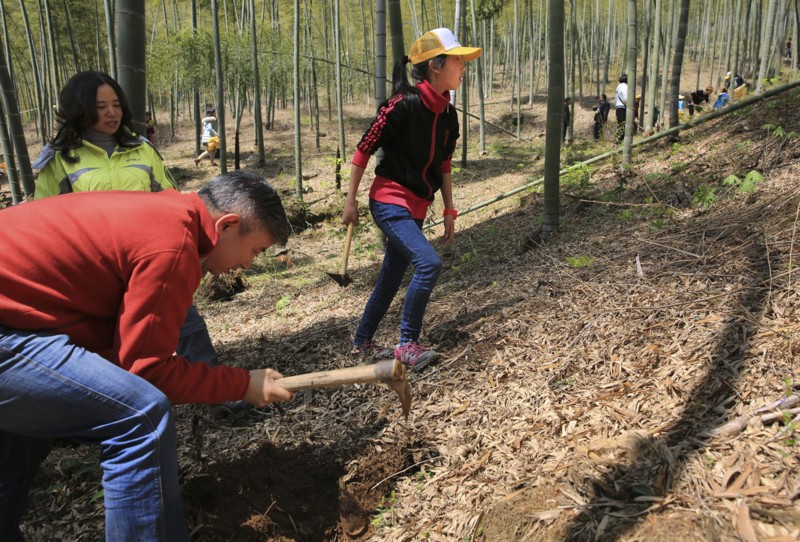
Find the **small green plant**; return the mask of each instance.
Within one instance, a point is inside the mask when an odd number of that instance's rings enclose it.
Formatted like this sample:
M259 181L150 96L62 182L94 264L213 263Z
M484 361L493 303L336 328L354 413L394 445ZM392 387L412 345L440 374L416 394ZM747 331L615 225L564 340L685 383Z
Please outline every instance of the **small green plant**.
M701 185L693 197L692 204L703 208L710 208L716 201L717 197L716 192L716 188L705 185Z
M754 191L758 183L762 182L764 178L757 170L751 170L743 179L739 179L736 175L730 175L723 180L723 185L736 188L741 192L746 193L750 193Z
M580 192L584 192L590 187L591 173L589 167L583 163L579 163L566 169L567 171L562 178L564 186L577 188Z
M785 138L789 140L793 140L796 139L796 134L794 131L786 132L782 126L778 126L771 124L766 124L761 127L764 129L772 136L778 138Z
M753 144L753 141L748 139L737 143L736 147L739 149L747 148Z
M389 497L382 497L380 506L376 509L376 513L371 522L374 528L389 527L393 525L394 517L394 508L398 501L395 491L392 490Z
M275 303L276 311L281 315L285 310L291 303L291 297L284 295Z
M557 390L561 390L569 388L574 386L575 382L573 378L567 378L559 380L554 383L554 388Z
M625 190L617 187L603 193L599 199L602 201L616 202L620 201L621 197Z
M671 175L666 173L655 172L644 175L644 181L650 184L661 182L666 182L671 179ZM650 199L647 203L652 203L652 198L647 198Z
M787 435L783 442L788 446L794 446L798 441L795 435L797 430L797 422L794 421L790 412L784 412L783 414L785 426L781 434Z
M632 219L634 215L633 211L629 209L619 212L617 216L620 220L625 221Z
M670 168L673 173L679 173L686 170L689 164L686 162L670 162L669 164Z
M794 394L794 391L793 382L792 378L787 376L783 380L785 389L784 390L784 394L787 398Z
M574 268L590 267L594 262L596 258L589 256L580 256L578 257L567 257L566 259L569 265Z
M649 227L652 232L657 232L663 229L665 225L665 221L663 219L659 218L650 222Z
M674 142L670 147L660 158L662 160L666 160L683 150L683 145L678 142Z

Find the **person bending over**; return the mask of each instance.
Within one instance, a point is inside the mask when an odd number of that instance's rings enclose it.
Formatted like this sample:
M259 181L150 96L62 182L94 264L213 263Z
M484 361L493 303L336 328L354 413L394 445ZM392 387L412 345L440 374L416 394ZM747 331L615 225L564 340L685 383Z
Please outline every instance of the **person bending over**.
M291 393L279 385L281 374L271 369L248 369L192 363L173 352L188 306L204 272L219 274L250 266L255 257L274 244L285 244L291 231L283 206L275 190L255 174L243 170L215 177L197 193L183 194L171 189L156 193L107 191L74 193L15 206L0 212L0 249L4 255L0 267L0 421L0 541L22 541L20 523L32 479L58 437L99 446L106 519L104 539L111 541L188 542L189 538L181 509L175 429L170 405L181 403L215 403L243 400L257 407L291 398Z

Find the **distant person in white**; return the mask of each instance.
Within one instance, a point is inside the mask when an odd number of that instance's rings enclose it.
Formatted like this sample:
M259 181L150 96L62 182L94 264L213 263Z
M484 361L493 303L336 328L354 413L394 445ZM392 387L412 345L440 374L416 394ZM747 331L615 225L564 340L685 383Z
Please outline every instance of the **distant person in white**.
M616 140L617 144L623 140L624 136L626 117L626 113L628 94L627 74L622 74L619 79L619 84L616 88L616 115L617 121Z

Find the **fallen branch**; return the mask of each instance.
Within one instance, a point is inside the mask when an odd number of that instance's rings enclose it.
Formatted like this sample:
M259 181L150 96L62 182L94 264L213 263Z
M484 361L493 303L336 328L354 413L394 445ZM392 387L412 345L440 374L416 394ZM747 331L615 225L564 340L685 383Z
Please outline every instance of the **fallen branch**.
M728 436L736 434L742 431L748 426L750 421L760 416L760 421L765 424L786 419L787 415L790 416L800 413L800 408L792 408L800 403L800 395L794 394L782 398L774 403L760 408L748 415L740 416L724 425L712 430L711 434L717 436Z

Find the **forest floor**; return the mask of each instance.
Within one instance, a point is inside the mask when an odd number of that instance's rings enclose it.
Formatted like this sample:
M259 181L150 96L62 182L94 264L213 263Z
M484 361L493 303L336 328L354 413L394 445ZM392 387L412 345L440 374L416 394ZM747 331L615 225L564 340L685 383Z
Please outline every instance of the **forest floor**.
M797 540L800 535L800 459L796 413L763 420L761 408L799 393L800 329L796 241L800 203L800 91L795 90L682 133L679 141L662 140L634 150L631 170L619 175L619 155L562 178L560 230L543 245L537 238L543 202L538 186L459 217L455 242L441 244L441 225L427 230L445 265L427 312L422 341L443 353L440 363L410 375L413 403L407 422L394 393L373 384L299 393L290 402L231 415L205 404L175 407L185 515L195 541L556 541ZM239 367L273 367L287 376L363 363L349 354L350 341L377 274L381 256L376 229L365 213L356 232L348 271L354 282L342 289L325 274L337 270L345 233L339 218L342 202L333 174L337 132L335 120L325 120L320 152L307 131L303 159L305 220L287 246L260 257L245 275L247 289L219 301L197 296L222 361ZM24 530L30 540L102 541L103 512L97 449L61 447L48 457L32 492ZM454 161L455 203L462 210L541 177L543 166L545 99L522 105L521 141L488 125L486 155L477 153L477 121L471 121L468 162ZM286 110L266 137L268 164L259 171L282 192L295 217L292 113ZM187 120L170 143L164 127L159 135L164 158L185 191L197 188L215 173L207 162L193 167L193 130ZM576 104L575 142L561 150L565 165L614 149L610 131L600 143L591 140L593 98ZM366 101L348 110L346 132L350 150L372 118L373 106ZM508 99L490 99L486 118L511 133L515 129ZM375 339L387 345L395 343L402 302L398 295ZM725 434L716 429L742 415L749 422ZM361 202L364 213L369 182L364 181ZM441 216L439 199L429 217Z

